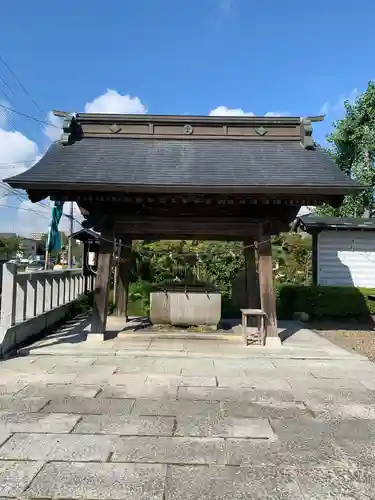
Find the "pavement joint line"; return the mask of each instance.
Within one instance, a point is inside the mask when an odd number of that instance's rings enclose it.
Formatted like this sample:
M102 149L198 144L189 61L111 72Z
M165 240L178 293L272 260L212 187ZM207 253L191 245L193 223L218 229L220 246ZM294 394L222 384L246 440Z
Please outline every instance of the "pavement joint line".
M41 466L32 477L26 486L23 490L21 495L23 496L30 487L35 479L36 479L39 474L48 462L44 462ZM37 462L41 462L39 461L34 461Z
M2 443L0 440L0 448L6 444L14 435L16 433L10 433L10 434Z
M98 397L103 391L103 387L99 387L97 391L97 392L92 399L99 399ZM83 386L85 387L84 384Z
M40 413L44 410L43 409L47 407L49 403L51 403L52 400L50 398L42 407L37 410L39 411L31 412L26 412L29 413Z
M80 416L77 421L69 432L68 434L70 434L74 433L74 431L82 420L83 420L83 416Z

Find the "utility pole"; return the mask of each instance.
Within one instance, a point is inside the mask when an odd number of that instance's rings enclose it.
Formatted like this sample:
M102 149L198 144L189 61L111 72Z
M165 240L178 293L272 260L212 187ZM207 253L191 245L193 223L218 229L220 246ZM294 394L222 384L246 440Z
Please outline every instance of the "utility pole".
M73 202L71 202L70 209L69 220L70 218L70 233L68 239L68 268L71 269L72 267L72 244L73 224Z

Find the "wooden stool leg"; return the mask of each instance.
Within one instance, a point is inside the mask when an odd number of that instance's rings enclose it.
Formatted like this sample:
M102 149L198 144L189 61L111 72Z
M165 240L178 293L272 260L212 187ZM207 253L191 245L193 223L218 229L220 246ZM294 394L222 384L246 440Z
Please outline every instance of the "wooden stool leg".
M263 315L259 318L261 318L261 345L265 346L265 326L264 317Z
M246 346L247 346L247 316L244 314L242 314L242 329L243 339Z

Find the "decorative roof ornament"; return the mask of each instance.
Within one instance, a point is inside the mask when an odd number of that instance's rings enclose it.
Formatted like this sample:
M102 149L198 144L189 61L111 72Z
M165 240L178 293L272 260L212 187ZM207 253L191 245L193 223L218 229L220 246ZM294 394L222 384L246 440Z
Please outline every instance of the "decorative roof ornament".
M186 124L183 129L183 133L187 135L191 135L193 132L193 128L190 124Z
M62 126L63 131L62 135L59 142L63 145L70 145L82 138L82 129L75 116L71 115L66 115L63 121L63 128Z
M306 149L314 149L315 147L314 141L312 137L312 124L310 119L306 118L301 118L300 126L301 142L302 146Z
M263 136L265 136L266 135L268 131L262 126L261 126L257 128L256 127L255 131L258 135Z
M111 125L109 128L110 131L115 134L119 132L120 130L121 132L121 128L118 124L114 123L116 124Z

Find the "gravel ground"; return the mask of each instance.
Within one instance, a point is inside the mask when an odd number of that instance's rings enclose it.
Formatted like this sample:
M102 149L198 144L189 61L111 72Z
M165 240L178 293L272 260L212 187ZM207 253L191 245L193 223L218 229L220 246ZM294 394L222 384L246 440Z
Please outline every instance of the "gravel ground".
M375 326L368 324L362 325L353 322L349 322L346 324L323 324L311 325L311 328L318 334L338 346L349 351L354 351L364 355L371 361L375 362Z

